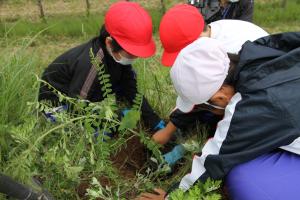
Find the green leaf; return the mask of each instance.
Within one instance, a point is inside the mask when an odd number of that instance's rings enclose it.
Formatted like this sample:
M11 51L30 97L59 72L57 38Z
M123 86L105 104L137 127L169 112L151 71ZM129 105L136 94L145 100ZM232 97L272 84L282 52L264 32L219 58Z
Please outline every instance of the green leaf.
M170 200L181 200L185 199L184 191L181 189L177 189L171 193L169 197Z
M127 129L132 129L136 127L137 123L140 119L140 112L135 110L131 110L122 118L121 123L119 129L121 131Z
M214 194L209 195L204 198L204 200L221 200L221 195L219 194L214 193Z
M66 173L69 179L70 178L74 180L77 180L75 179L79 178L79 174L83 169L83 167L79 166L69 166L71 167L66 167Z

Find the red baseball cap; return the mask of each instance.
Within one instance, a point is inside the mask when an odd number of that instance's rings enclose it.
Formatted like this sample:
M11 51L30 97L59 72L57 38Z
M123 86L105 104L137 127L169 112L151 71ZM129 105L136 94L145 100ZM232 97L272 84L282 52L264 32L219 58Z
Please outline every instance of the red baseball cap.
M175 6L166 12L161 21L159 30L160 38L162 45L164 49L162 57L162 64L166 66L172 66L177 56L181 49L182 49L194 41L199 37L202 32L204 28L204 20L202 16L196 7L186 4L180 4Z
M148 57L152 56L155 52L155 43L152 36L152 22L151 18L147 12L137 3L133 2L121 1L112 5L107 12L105 18L105 25L106 29L110 35L114 38L123 49L129 53L135 56L142 57Z

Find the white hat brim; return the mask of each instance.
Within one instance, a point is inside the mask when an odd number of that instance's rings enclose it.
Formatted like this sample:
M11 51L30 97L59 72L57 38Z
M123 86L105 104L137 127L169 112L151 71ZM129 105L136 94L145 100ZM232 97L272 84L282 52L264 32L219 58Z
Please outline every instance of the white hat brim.
M184 99L179 96L178 95L176 102L176 107L181 111L185 113L187 113L193 110L195 104L190 101L186 99Z

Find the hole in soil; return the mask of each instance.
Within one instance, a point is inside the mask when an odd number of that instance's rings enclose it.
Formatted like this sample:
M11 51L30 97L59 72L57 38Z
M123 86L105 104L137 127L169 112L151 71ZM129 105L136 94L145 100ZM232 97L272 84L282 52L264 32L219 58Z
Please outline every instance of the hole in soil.
M133 137L127 141L126 145L123 146L118 153L111 158L116 169L118 169L120 176L125 179L133 179L135 176L137 172L141 171L145 165L145 164L147 160L147 151L145 146L140 142L139 137L135 136ZM89 181L82 181L76 189L78 196L82 199L87 199L85 195L86 191L89 187ZM101 185L105 187L107 184L107 186L111 185L111 182L108 177L99 177L98 179ZM126 198L133 198L138 195L133 192L132 192L128 194L127 193Z

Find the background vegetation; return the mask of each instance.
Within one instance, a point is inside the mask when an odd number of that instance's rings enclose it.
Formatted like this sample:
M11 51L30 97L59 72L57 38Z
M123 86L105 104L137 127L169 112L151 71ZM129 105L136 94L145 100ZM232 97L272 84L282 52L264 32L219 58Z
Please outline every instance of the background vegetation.
M136 153L141 156L147 156L145 146L159 156L156 146L151 143L147 135L139 125L135 128L130 124L126 124L119 137L105 142L94 143L90 127L96 118L89 109L86 110L77 105L82 112L80 116L61 115L61 123L55 124L44 123L37 111L47 106L37 104L37 90L39 83L37 78L45 67L59 54L97 35L105 12L111 3L116 2L111 0L89 0L90 9L87 9L87 1L81 0L52 0L42 1L44 15L42 17L40 8L35 0L0 0L0 110L0 167L2 172L13 177L17 180L35 187L31 180L32 176L39 178L45 187L59 199L78 199L82 198L93 199L100 197L104 199L132 198L141 191L149 190L155 185L166 189L178 180L189 170L191 161L191 152L187 155L183 164L170 178L161 177L163 171L149 171L145 162L137 164L124 154ZM169 68L162 67L160 63L161 47L157 35L157 31L164 7L167 9L179 2L185 2L178 0L152 1L136 0L148 10L152 17L154 25L154 33L158 49L157 54L151 58L135 62L134 66L138 74L139 87L159 114L166 120L175 103L175 95L169 76ZM300 0L294 0L284 1L280 0L255 0L254 22L271 33L300 30ZM198 143L191 143L192 152L200 149L200 144L205 130L200 128L192 132ZM139 149L131 149L130 144L135 137L140 144ZM133 111L129 120L134 122L138 115ZM217 189L218 183L213 183L205 188ZM111 128L116 123L126 123L121 121L110 123ZM124 156L125 160L118 160L117 155ZM109 108L114 112L114 105L110 104ZM89 188L88 195L85 195L85 188ZM90 105L97 107L103 108L103 105ZM74 121L79 122L75 126ZM103 113L102 117L107 116Z

